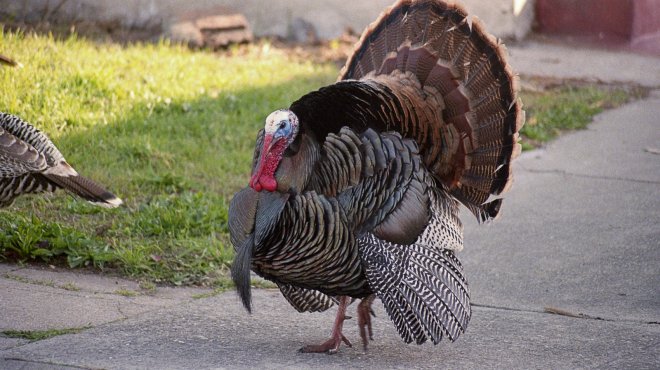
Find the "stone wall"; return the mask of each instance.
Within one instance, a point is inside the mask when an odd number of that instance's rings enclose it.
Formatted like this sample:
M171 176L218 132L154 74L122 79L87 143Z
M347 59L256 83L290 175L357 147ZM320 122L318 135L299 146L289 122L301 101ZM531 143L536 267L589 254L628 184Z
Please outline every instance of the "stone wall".
M165 30L183 14L192 13L233 10L245 15L256 36L275 35L284 37L291 36L299 24L312 25L320 38L325 39L337 37L349 27L358 33L375 18L385 7L392 4L394 0L363 0L357 1L335 0L205 0L184 1L175 0L0 0L0 17L5 17L32 22L43 19L64 22L90 21L130 28ZM476 15L485 22L489 31L500 38L517 39L524 37L530 29L533 18L533 0L461 0L471 14Z

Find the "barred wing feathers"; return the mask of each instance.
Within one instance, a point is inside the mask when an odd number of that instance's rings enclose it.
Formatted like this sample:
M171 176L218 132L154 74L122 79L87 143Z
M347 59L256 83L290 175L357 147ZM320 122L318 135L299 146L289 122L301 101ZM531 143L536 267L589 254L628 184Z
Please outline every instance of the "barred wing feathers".
M15 198L23 194L45 192L51 192L61 188L95 204L110 208L119 206L123 202L114 195L93 181L78 174L68 163L50 139L32 125L11 114L0 113L0 207L10 205Z

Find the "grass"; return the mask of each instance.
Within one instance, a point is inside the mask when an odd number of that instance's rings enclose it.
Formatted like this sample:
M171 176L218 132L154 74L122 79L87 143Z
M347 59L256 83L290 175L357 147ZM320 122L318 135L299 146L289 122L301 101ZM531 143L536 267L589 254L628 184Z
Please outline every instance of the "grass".
M91 327L82 327L80 328L50 329L46 330L23 331L15 330L8 330L0 332L5 336L12 338L16 338L25 339L31 341L37 341L47 339L56 336L70 334L74 334L79 333Z
M60 288L71 291L79 291L82 289L76 285L74 284L76 283L69 282L59 286Z
M522 91L521 96L527 116L526 122L521 132L523 149L531 149L555 138L563 132L571 130L582 129L591 123L594 116L606 109L617 107L633 99L639 99L646 95L647 91L638 87L616 86L602 86L578 84L584 86L563 86L546 88L540 91Z
M149 294L156 292L157 288L156 284L155 284L151 281L146 280L142 280L139 284L140 289L146 293Z
M103 184L125 200L126 206L115 210L101 209L63 194L19 198L12 207L0 211L0 259L15 261L42 261L70 266L115 270L124 275L153 283L184 284L225 284L227 268L233 255L227 232L227 207L231 195L247 183L255 136L269 112L287 106L302 94L334 81L337 71L334 66L293 59L266 43L233 50L234 57L205 51L192 51L185 47L164 42L123 46L109 43L99 44L75 36L64 39L20 33L0 33L1 50L23 64L25 68L0 68L0 109L20 116L48 134L68 160L79 172Z
M125 289L121 288L123 289L118 289L113 292L114 294L119 295L126 297L134 297L139 295L139 293L135 291L127 289Z
M209 292L194 294L190 297L193 299L201 299L213 297L218 295L218 294L222 293L231 287L231 285L226 285L228 286L223 286L217 287L211 291Z
M21 283L28 284L38 285L52 287L58 287L53 280L47 280L31 279L23 276L7 273L2 275L3 278L13 280Z
M58 284L51 280L47 280L33 279L22 276L9 273L6 273L2 275L3 278L13 280L21 283L28 284L46 286L54 288L58 288L70 291L79 291L82 289L72 282L68 282L63 284Z
M247 183L255 136L267 114L276 109L286 107L301 95L334 81L338 71L334 65L314 63L290 56L266 43L238 48L223 54L193 50L169 43L119 45L110 43L97 43L75 36L59 39L49 36L0 32L0 51L21 62L25 68L0 68L0 110L17 114L47 133L79 172L103 184L125 200L125 206L114 210L102 209L62 194L20 197L11 207L0 210L0 261L44 262L77 268L108 269L139 280L147 290L153 290L156 284L228 286L227 270L233 255L227 231L227 208L232 194ZM624 103L631 95L627 90L590 87L549 89L522 93L529 120L523 131L525 148L529 148L549 140L564 130L582 127L600 110Z

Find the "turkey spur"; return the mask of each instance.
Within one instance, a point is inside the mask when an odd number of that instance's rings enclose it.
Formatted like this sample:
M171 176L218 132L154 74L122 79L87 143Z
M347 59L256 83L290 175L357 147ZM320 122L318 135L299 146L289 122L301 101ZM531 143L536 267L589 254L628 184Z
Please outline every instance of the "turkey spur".
M51 141L40 131L28 123L13 115L0 112L0 207L9 206L18 195L31 193L52 192L59 188L64 189L94 204L109 208L113 208L122 204L121 200L98 184L78 174L67 162L63 156Z
M251 311L250 271L276 283L287 301L300 312L318 312L338 304L338 312L329 341L301 348L305 352L336 352L342 342L351 345L341 331L347 307L354 297L362 300L357 308L357 320L365 350L371 336L371 304L377 296L405 342L421 344L428 340L436 344L444 337L454 342L466 329L471 315L467 280L455 253L463 248L462 226L458 216L458 204L463 204L482 222L496 218L503 200L491 196L503 193L511 183L511 160L519 154L518 134L525 117L516 94L516 79L505 59L505 49L499 41L486 33L478 18L469 19L462 7L441 1L399 0L366 29L341 72L337 83L303 96L288 109L275 111L266 118L265 128L258 132L249 186L235 194L229 209L229 227L236 254L232 267L232 277L246 310Z

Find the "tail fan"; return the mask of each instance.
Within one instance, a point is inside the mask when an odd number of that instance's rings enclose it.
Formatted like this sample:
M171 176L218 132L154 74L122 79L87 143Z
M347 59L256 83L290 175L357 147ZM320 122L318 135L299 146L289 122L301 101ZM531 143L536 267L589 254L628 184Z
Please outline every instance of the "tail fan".
M399 0L366 29L339 76L339 80L368 80L385 81L394 76L400 85L413 85L420 88L428 98L436 99L441 107L439 116L430 119L430 133L422 126L409 135L416 139L425 153L425 161L436 177L447 186L452 194L465 205L482 221L495 217L499 211L500 199L486 204L490 195L497 195L507 190L512 180L510 163L521 151L517 135L524 122L524 112L517 96L518 82L506 60L506 49L502 43L487 33L481 21L475 17L469 19L464 8L454 3L428 0Z

